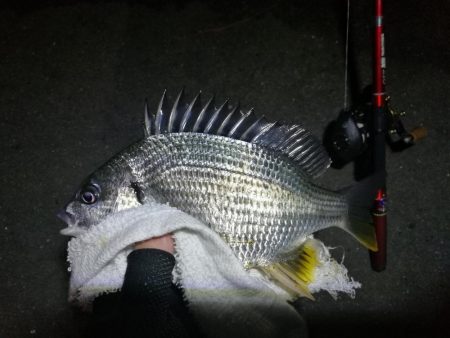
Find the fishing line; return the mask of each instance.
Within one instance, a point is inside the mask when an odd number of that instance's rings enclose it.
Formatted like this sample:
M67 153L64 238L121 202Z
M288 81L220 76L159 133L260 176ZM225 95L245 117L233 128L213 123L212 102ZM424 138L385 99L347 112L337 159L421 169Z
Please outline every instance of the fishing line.
M348 60L349 40L349 29L350 9L350 0L347 0L347 10L346 27L346 31L345 60L345 64L344 85L344 111L347 111L348 107Z

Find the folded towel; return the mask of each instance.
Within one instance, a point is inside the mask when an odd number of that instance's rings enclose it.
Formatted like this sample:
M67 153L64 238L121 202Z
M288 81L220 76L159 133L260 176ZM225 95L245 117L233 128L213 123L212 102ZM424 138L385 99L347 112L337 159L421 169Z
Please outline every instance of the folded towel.
M68 244L68 257L71 273L69 299L88 309L94 298L100 294L120 290L126 269L127 257L135 242L170 233L174 235L176 264L173 274L174 282L182 287L192 313L207 336L214 337L247 337L253 335L257 337L302 337L306 335L306 325L296 310L286 302L291 298L285 291L268 281L256 270L245 270L230 248L220 237L205 224L181 211L166 205L152 203L138 207L121 211L107 217L99 224L88 230L70 226L60 232L65 235L75 236Z

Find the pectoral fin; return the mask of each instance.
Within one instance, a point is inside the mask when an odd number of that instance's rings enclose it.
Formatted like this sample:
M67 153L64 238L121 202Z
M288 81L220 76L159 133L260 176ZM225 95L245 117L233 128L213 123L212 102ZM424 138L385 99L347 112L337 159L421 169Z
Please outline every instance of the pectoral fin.
M140 204L144 204L146 199L145 193L143 189L141 187L138 182L131 182L131 187L134 191L137 199Z

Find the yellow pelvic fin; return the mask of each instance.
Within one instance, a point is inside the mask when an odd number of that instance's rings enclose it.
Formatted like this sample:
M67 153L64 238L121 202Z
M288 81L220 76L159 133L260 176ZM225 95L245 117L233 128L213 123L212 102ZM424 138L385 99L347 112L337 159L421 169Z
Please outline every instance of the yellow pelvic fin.
M318 258L318 250L314 239L308 239L305 243L300 246L294 256L291 260L277 263L261 268L262 270L268 277L279 285L294 297L305 297L314 301L314 298L309 290L308 285L314 281L315 277L315 268L321 264Z

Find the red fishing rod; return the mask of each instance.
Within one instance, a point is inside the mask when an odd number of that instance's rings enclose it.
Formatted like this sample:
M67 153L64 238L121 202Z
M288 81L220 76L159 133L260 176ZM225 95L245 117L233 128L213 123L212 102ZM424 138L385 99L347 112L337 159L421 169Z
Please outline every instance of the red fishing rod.
M385 58L384 37L383 12L383 0L375 0L375 18L374 41L373 68L373 99L372 103L373 115L372 142L373 142L373 168L374 174L380 174L381 180L377 189L377 193L374 197L374 206L372 211L373 221L377 238L378 250L377 252L370 251L370 256L372 268L376 271L383 271L386 267L387 218L386 201L386 187L385 148L387 132L386 109L385 76L386 62Z
M386 248L387 238L386 177L386 142L390 147L392 151L401 151L411 146L426 136L426 129L422 127L416 128L411 131L406 130L401 120L405 113L393 110L389 105L389 98L386 94L385 75L386 63L384 43L385 39L383 17L383 0L374 0L373 67L373 83L361 93L354 93L354 105L349 109L345 106L337 119L329 124L324 135L324 144L332 160L332 167L341 168L348 163L354 161L355 179L361 180L371 176L376 178L376 187L369 187L361 199L365 205L372 204L372 218L377 238L378 252L370 252L371 267L376 271L383 271L386 267L387 252ZM346 63L349 41L349 25L350 1L347 0ZM346 87L344 97L346 103ZM355 71L354 64L352 68Z
M423 127L417 127L409 131L406 130L400 118L405 115L405 112L398 112L388 106L390 98L386 95L385 85L386 78L385 74L386 62L384 40L383 0L374 0L374 6L375 16L374 39L373 70L372 124L372 161L373 173L382 179L377 190L373 205L372 215L378 243L378 252L370 252L370 256L372 268L376 271L382 271L386 268L387 246L387 220L386 197L386 167L385 146L387 141L393 151L401 151L413 145L419 140L423 139L427 134L427 130Z

